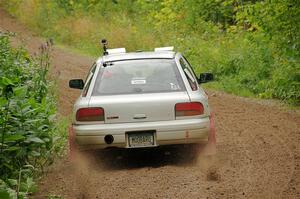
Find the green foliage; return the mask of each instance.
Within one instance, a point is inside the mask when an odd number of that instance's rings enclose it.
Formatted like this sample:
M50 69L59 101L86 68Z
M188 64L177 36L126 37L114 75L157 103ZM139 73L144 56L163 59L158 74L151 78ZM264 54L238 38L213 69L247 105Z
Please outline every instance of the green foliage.
M188 57L197 72L210 71L214 72L217 78L217 83L212 84L216 88L240 95L253 96L264 98L277 98L296 105L300 104L299 70L300 50L300 1L294 0L281 1L277 0L153 0L149 1L139 0L104 0L100 1L90 0L30 0L22 2L14 0L8 0L5 6L11 13L46 37L52 37L59 42L96 56L100 55L99 40L103 38L108 39L111 48L125 46L129 51L138 49L147 50L159 46L174 45Z
M262 30L264 33L270 37L271 41L275 43L279 49L279 50L288 51L289 54L294 54L300 57L300 33L299 35L300 27L300 2L296 0L288 0L284 1L278 0L267 0L252 4L248 4L244 6L243 12L238 13L238 18L241 24L246 22L257 28Z
M56 107L55 98L48 89L52 86L47 79L47 74L49 67L49 45L41 47L41 55L33 58L22 48L16 49L11 48L8 34L1 33L0 38L0 72L1 76L0 81L0 169L0 198L25 198L30 193L35 191L36 187L33 178L51 159L59 147L56 142L60 138L55 121Z

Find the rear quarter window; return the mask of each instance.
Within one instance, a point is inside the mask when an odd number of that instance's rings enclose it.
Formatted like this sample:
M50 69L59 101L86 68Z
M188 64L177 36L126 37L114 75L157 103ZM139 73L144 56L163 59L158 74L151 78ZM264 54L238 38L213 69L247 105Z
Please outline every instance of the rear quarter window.
M87 76L85 81L85 85L82 92L82 97L86 97L88 91L90 86L90 84L93 78L96 68L96 63L94 63L91 68Z
M179 61L182 68L187 79L192 90L194 91L198 90L197 81L194 76L194 72L188 64L183 58L182 59L181 57Z

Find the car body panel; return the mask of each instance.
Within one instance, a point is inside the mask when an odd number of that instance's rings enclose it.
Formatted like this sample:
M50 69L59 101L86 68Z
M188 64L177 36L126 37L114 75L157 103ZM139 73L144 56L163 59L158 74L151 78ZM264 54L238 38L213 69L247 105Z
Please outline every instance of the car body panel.
M180 59L184 59L180 53L170 52L164 52L123 53L103 56L97 60L95 69L87 75L90 78L89 87L86 94L79 97L74 105L73 114L73 128L78 146L82 148L101 148L112 147L131 148L128 144L128 136L127 132L138 131L138 133L151 130L155 131L154 136L154 146L177 144L200 143L207 142L210 129L209 124L210 108L209 110L208 98L202 87L198 85L192 89L188 78L197 79L193 71L187 76L180 64ZM95 96L92 95L97 75L103 68L103 63L124 60L149 59L174 59L186 90L176 92L154 93L130 94L109 95ZM105 114L105 121L81 122L76 120L76 113L78 109L87 107L103 107ZM183 102L199 102L203 104L204 110L203 114L195 116L175 117L175 104ZM104 138L107 135L112 135L114 139L113 143L109 144L105 143ZM188 63L186 67L190 67Z
M107 124L103 125L99 124L87 125L73 125L73 130L76 136L76 140L79 145L86 147L90 145L93 148L120 147L129 148L127 139L126 138L126 132L141 132L151 130L155 130L155 146L170 144L175 144L200 143L206 142L208 138L209 128L209 120L208 116L203 118L195 118L183 120L175 120L167 121L151 122L129 123L111 124ZM105 142L103 138L107 135L112 135L114 138L114 142L108 146Z
M171 120L175 120L175 113L174 108L176 103L189 102L189 98L186 92L173 92L168 93L160 93L138 94L119 95L111 96L92 96L89 103L89 107L102 107L105 111L105 123L116 123L137 122L160 121Z

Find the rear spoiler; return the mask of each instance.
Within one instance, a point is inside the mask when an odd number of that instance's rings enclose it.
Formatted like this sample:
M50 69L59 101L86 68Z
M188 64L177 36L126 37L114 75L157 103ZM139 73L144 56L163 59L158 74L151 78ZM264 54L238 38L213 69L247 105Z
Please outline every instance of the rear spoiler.
M124 48L116 48L112 49L108 49L105 51L109 54L113 54L126 53L126 49Z
M174 46L170 46L168 47L163 47L155 48L154 50L155 52L166 51L173 51L174 50Z
M107 48L108 44L108 41L106 39L102 39L101 42L103 49L103 55L115 54L126 53L126 49L124 48L119 48L109 49ZM167 47L159 47L154 49L154 52L169 51L173 51L174 49L174 47L173 46L169 46Z

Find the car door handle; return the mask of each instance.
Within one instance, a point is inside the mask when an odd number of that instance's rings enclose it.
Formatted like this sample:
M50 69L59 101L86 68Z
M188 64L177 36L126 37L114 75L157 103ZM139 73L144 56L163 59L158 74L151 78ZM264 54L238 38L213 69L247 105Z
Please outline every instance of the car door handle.
M145 114L138 114L134 115L133 119L146 119L147 118Z

